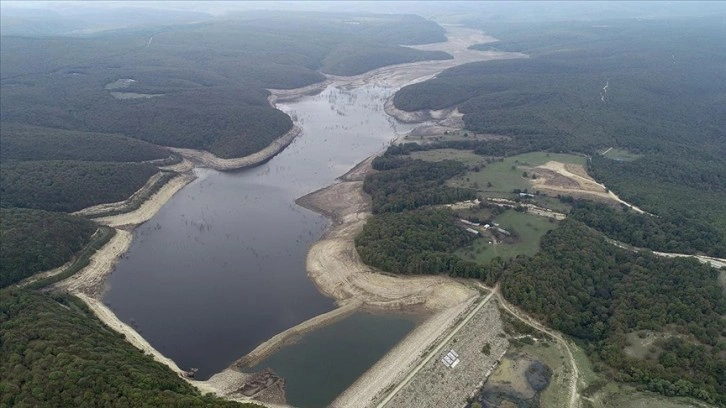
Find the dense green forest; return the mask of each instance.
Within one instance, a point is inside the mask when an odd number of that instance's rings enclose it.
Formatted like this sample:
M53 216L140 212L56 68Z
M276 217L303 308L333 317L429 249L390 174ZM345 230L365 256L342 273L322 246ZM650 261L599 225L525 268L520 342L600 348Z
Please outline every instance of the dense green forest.
M499 269L493 265L480 265L474 262L467 261L454 254L454 251L471 243L476 237L461 227L454 224L454 215L450 210L438 209L418 209L399 213L386 213L378 214L370 218L362 231L355 239L356 248L363 262L385 271L400 274L446 274L453 276L480 279L492 285L497 280Z
M60 213L49 212L38 210L14 208L1 208L0 216L0 288L10 285L36 273L54 268L64 264L86 245L97 228L93 222L83 218Z
M172 154L163 148L138 140L119 135L91 133L4 123L0 124L0 161L5 162L12 160L24 161L33 160L69 160L119 162L138 162L163 159L167 158Z
M466 167L462 163L454 161L445 161L433 163L388 155L384 155L374 159L372 165L374 169L383 171L369 175L365 178L363 190L372 196L372 208L374 213L391 212L398 212L418 208L423 206L456 202L475 198L474 192L467 190L445 186L446 180L465 171Z
M161 29L147 28L117 30L85 36L35 37L2 36L0 113L4 122L90 132L116 133L162 145L204 149L224 158L244 156L260 150L293 127L289 117L269 105L267 88L295 88L323 81L323 72L338 75L353 75L386 65L431 59L452 59L447 53L414 50L400 45L445 41L444 30L436 24L417 16L396 15L299 13L295 15L270 12L249 12L201 23L168 26Z
M73 212L97 204L123 201L144 185L150 177L159 170L155 167L147 164L67 161L30 161L20 162L13 161L0 164L0 206L4 208L15 207L39 209L53 211Z
M467 64L447 70L433 79L403 88L394 97L395 106L406 111L459 107L468 132L508 136L499 140L438 140L422 144L409 143L388 148L386 155L393 164L415 151L449 148L468 150L486 157L503 157L534 151L586 153L590 158L587 171L624 199L653 214L645 215L623 208L565 198L571 205L570 219L544 236L537 255L492 263L482 278L499 277L505 297L556 329L574 337L584 346L597 368L615 378L661 394L689 396L722 406L726 405L726 322L726 300L717 280L719 272L692 259L666 259L644 252L631 252L611 244L607 238L658 251L721 256L726 255L726 109L726 50L721 45L726 33L722 20L710 18L696 20L648 21L620 20L580 23L507 24L467 22L502 40L473 48L525 52L530 58ZM404 253L406 248L396 241L393 234L408 236L419 228L406 211L398 222L391 220L381 226L375 215L361 236L381 235L380 240ZM627 335L653 333L657 336L646 359L626 354ZM393 261L407 259L391 249L388 257L361 256L366 261L381 267L407 269ZM438 239L434 229L405 243ZM629 153L625 158L602 155L610 147Z
M655 217L634 212L625 207L617 209L601 204L585 201L576 201L570 214L574 218L612 238L640 248L647 248L655 251L690 254L705 253L720 257L726 257L726 242L718 230L706 222L697 220L689 222L675 223L669 218Z
M726 30L720 19L661 21L611 20L595 25L591 23L551 23L534 25L489 25L483 28L503 40L483 47L527 52L531 58L466 64L447 70L432 80L405 87L396 94L393 102L402 110L437 109L458 105L469 131L510 136L511 140L480 143L474 148L484 154L503 155L538 150L583 152L593 156L590 171L619 195L681 227L688 223L710 222L719 230L721 246L726 238L726 213L721 209L726 197L726 98L726 52L722 46ZM615 161L597 155L609 147L619 147L641 155L636 161Z
M726 404L726 360L723 355L726 344L726 322L722 317L726 312L726 299L716 280L718 271L695 260L682 258L671 259L627 251L610 244L600 235L574 220L568 220L544 237L541 251L531 259L521 259L507 265L502 282L502 290L505 297L541 319L549 325L584 342L586 350L594 360L619 370L618 379L639 383L650 390L670 395L690 396L721 405ZM649 330L665 333L665 340L657 344L663 349L656 360L638 359L624 355L625 334L638 330Z
M178 407L260 407L255 404L240 404L202 395L167 368L135 348L97 319L80 300L68 295L41 295L29 291L4 289L0 291L0 407Z

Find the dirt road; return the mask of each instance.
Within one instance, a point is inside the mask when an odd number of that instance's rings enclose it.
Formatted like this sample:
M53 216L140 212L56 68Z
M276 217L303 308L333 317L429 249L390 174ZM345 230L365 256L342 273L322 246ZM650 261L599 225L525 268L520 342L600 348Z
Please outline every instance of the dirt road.
M621 203L638 213L643 214L650 214L639 208L623 200L610 190L603 184L599 183L589 176L581 165L566 164L554 161L551 161L534 169L539 168L552 171L566 178L575 182L580 187L572 188L560 187L546 184L546 178L541 178L532 181L534 186L543 190L552 190L558 192L580 192L586 194Z
M578 389L579 371L575 360L567 341L558 333L549 329L532 318L528 315L509 303L501 294L498 286L493 289L493 294L497 299L500 305L512 315L524 323L540 331L549 335L562 345L566 351L568 356L568 360L572 370L569 380L570 386L570 391L569 408L578 408L580 405L580 396ZM486 286L479 284L481 287L486 288Z

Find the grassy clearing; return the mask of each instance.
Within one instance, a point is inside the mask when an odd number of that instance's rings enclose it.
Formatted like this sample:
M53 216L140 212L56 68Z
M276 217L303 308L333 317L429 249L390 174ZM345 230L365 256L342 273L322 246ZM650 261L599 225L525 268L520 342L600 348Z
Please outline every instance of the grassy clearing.
M501 136L489 134L478 134L470 131L462 130L447 130L443 132L432 132L429 134L409 134L404 137L404 142L431 142L454 141L490 140L495 139L505 139L505 136Z
M546 232L556 227L557 223L552 223L549 219L542 217L512 210L508 210L494 218L500 227L510 232L515 232L518 236L515 243L507 243L489 244L490 238L486 236L476 240L469 246L458 251L458 255L466 259L471 259L481 263L488 263L494 258L498 256L505 259L512 258L518 255L525 255L532 256L538 252L541 238Z
M486 164L486 158L467 150L447 149L435 149L437 150L419 151L413 152L410 154L411 158L434 162L446 160L454 160L459 161L469 166L480 164Z
M642 155L631 152L625 149L613 148L608 151L602 156L609 159L617 161L633 161L643 156Z
M658 339L662 339L664 335L646 331L642 331L636 332L627 333L626 336L627 346L624 351L630 356L641 359L652 358L656 358L660 353L661 349L653 345L654 341Z
M526 178L524 172L529 172L532 168L546 163L550 161L556 161L564 163L585 165L586 158L570 154L538 152L524 154L495 160L488 164L479 171L470 170L465 174L450 181L451 186L475 189L487 197L510 197L513 189L528 190L533 188L528 173ZM460 160L466 163L471 160L472 153L465 150L458 157L451 153L446 153L451 159Z

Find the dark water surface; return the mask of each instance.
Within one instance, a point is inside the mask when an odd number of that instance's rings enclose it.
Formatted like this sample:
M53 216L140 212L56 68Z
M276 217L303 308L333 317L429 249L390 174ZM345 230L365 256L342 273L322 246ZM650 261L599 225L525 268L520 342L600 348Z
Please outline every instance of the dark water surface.
M320 237L328 223L323 217L293 204L296 198L330 184L361 160L382 149L396 134L408 132L412 126L398 124L383 112L383 102L395 90L371 87L349 91L330 87L321 94L279 106L303 127L303 134L280 154L267 163L245 171L225 173L205 169L197 170L199 178L180 191L149 221L135 230L133 243L108 280L109 288L104 300L120 319L132 325L156 348L183 368L198 367L197 378L208 378L274 335L310 318L333 309L333 301L320 294L306 276L305 261L309 246ZM368 332L370 342L383 341L390 347L402 337L394 331Z
M416 318L410 315L372 314L359 312L341 321L307 334L294 344L286 347L252 368L251 372L269 368L286 380L286 398L288 403L298 408L318 408L327 406L399 341L416 326Z

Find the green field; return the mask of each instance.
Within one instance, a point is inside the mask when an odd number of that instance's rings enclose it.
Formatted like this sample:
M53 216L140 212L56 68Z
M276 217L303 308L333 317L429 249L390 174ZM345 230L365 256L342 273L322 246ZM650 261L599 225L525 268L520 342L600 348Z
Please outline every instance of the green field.
M512 190L517 189L523 190L531 188L530 179L524 177L523 173L533 167L539 166L551 161L557 161L563 163L585 165L586 157L569 154L538 152L529 153L498 159L490 159L477 155L470 151L450 149L438 149L411 153L411 158L432 161L439 161L448 159L460 161L470 167L478 165L486 165L477 171L473 169L461 176L453 178L449 183L451 186L475 189L487 197L511 197Z
M602 155L602 156L612 160L621 161L633 161L643 156L642 155L634 153L626 149L612 148Z
M463 163L468 166L471 166L479 164L486 164L487 162L486 158L476 154L471 151L445 148L446 149L437 149L433 150L412 152L410 155L412 159L419 159L427 161L436 162L446 160L455 160Z
M555 228L557 224L552 222L547 218L530 214L518 212L509 209L494 219L503 229L518 234L517 243L509 243L489 244L490 239L486 237L479 238L470 245L457 251L457 254L465 259L475 260L477 262L486 264L496 257L506 259L522 255L532 256L539 251L541 237L548 231Z
M481 134L463 129L461 130L451 130L443 131L446 133L441 133L431 132L431 134L415 134L411 133L406 135L404 138L404 142L437 142L460 141L472 141L495 140L507 138L506 136L502 136L489 134Z

